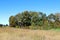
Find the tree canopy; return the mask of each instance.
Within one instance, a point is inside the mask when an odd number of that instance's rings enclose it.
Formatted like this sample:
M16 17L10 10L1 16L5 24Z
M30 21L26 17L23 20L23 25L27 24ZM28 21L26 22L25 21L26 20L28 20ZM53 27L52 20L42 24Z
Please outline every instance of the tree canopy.
M13 16L10 16L9 21L9 25L13 27L20 26L18 27L23 27L36 26L37 28L37 25L39 29L39 27L42 28L58 28L59 27L60 29L60 24L59 26L60 22L60 13L56 13L56 14L51 13L50 15L46 16L46 14L42 12L30 11L25 11L20 13L19 13Z

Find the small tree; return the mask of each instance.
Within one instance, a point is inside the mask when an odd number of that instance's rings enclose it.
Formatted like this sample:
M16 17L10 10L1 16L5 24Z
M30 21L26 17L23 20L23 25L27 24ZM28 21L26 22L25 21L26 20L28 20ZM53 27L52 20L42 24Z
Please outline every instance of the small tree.
M15 27L16 25L15 26L16 22L15 17L14 16L10 16L9 20L9 24L11 27Z

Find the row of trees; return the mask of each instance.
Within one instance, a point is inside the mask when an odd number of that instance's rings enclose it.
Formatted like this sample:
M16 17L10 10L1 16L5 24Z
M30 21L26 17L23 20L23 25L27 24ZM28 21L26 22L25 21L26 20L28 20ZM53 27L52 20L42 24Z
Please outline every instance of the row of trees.
M24 11L24 12L16 14L15 16L10 16L9 21L9 25L12 27L17 27L15 26L22 27L31 28L44 29L56 28L60 28L60 24L59 26L60 22L60 13L56 13L56 14L51 13L50 15L46 16L46 14L42 12L38 12L28 11Z
M0 24L0 27L4 27L8 26L8 24L2 25L4 24Z

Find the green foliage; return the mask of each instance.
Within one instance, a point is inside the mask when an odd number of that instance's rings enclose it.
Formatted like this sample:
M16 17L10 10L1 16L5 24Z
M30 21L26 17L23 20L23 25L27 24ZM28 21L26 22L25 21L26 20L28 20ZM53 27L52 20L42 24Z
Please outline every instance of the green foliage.
M46 14L41 12L37 12L29 11L31 12L27 11L24 11L24 12L16 14L15 16L10 16L9 21L9 25L13 27L19 28L21 28L19 27L24 28L37 29L45 29L46 30L54 28L60 28L60 14L53 14L51 13L50 15L46 16Z
M53 28L50 30L59 31L60 33L60 28Z
M16 25L15 21L16 23L15 18L14 16L10 16L9 20L9 24L11 27L15 27L16 26L15 23Z
M23 16L21 22L25 23L24 24L24 26L29 26L31 23L31 17L28 11L24 11L22 15Z
M18 26L16 26L16 28L21 28Z

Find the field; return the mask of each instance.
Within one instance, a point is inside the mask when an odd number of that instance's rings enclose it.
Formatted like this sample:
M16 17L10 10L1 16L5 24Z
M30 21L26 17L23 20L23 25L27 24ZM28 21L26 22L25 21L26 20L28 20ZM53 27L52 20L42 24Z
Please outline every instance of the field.
M0 40L60 40L60 31L52 30L35 30L25 29L13 28L7 27L5 28L0 28Z

